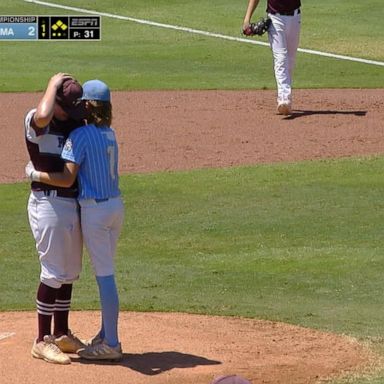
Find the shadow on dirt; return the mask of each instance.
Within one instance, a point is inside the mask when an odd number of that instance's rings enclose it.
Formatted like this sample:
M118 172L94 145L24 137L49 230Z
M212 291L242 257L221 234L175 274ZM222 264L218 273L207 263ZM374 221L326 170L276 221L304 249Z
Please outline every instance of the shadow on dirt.
M301 117L309 116L314 115L343 115L366 116L367 112L368 111L348 111L328 110L294 110L291 115L288 116L283 119L286 120L292 120Z
M190 368L205 365L218 365L223 363L219 361L212 360L199 356L172 351L167 351L165 352L151 352L140 354L134 354L124 353L122 360L117 362L109 361L97 361L85 360L78 357L71 357L72 363L106 365L116 365L125 367L149 376L157 375L175 368Z

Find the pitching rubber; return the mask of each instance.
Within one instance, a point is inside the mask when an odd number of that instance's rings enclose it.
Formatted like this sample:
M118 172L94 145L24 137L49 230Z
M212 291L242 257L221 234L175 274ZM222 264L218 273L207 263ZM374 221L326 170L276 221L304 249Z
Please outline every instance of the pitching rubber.
M240 376L236 375L228 375L226 376L221 376L217 378L216 378L210 383L213 384L252 384L251 382L247 380Z

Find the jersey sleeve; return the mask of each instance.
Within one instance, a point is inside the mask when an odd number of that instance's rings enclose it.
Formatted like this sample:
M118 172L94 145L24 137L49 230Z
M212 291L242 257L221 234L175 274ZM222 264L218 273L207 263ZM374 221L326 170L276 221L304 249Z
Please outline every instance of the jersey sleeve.
M48 127L36 130L33 126L33 119L35 112L36 114L36 109L33 109L29 111L25 117L24 122L25 133L27 140L33 143L37 143L39 140L39 136L40 136L48 132Z
M82 163L85 156L86 145L85 144L85 138L81 134L80 128L72 132L66 141L61 154L61 157L65 160L73 162L79 165Z

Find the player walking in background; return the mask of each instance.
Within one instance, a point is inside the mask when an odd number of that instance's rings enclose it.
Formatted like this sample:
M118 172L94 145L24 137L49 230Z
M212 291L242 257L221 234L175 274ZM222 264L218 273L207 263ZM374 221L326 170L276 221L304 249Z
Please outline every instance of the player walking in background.
M31 185L31 191L28 203L28 213L30 226L35 240L41 266L40 281L36 299L38 322L38 334L31 352L33 357L60 364L70 364L70 359L64 352L72 353L85 346L68 330L68 320L72 294L72 284L79 276L82 264L82 241L77 200L78 193L76 181L65 187L55 188L45 183L33 181ZM31 161L37 170L62 172L65 162L59 157L66 139L71 131L83 124L84 110L78 100L82 95L82 89L79 83L66 74L58 73L51 78L44 94L37 107L28 112L24 121L26 142ZM52 334L52 316L54 320L54 329Z
M99 80L90 80L83 85L83 99L86 100L87 118L87 125L73 131L67 140L61 155L66 161L63 173L49 173L37 171L27 166L26 171L28 176L33 180L63 187L71 185L78 176L79 184L79 202L81 209L81 225L85 244L91 259L99 290L102 311L101 328L97 335L86 343L87 347L77 352L82 358L93 360L118 360L122 358L122 351L118 336L118 324L119 302L114 273L114 260L117 242L123 224L124 208L119 189L118 166L118 148L114 130L110 127L112 119L112 107L110 101L110 91L107 85Z
M293 73L299 41L301 25L301 13L300 8L301 4L301 0L267 0L267 12L268 16L273 22L268 30L269 42L272 50L274 62L274 70L277 87L277 110L279 114L288 115L292 114L292 79ZM251 18L260 0L249 0L243 23L243 31L246 35L249 28Z

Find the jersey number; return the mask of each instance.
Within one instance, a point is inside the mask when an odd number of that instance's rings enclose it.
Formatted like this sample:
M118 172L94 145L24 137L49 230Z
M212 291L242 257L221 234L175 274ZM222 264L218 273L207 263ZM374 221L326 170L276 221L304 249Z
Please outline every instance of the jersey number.
M108 146L107 148L108 158L109 156L110 173L113 180L116 178L115 169L116 156L115 151L115 147L113 146Z

